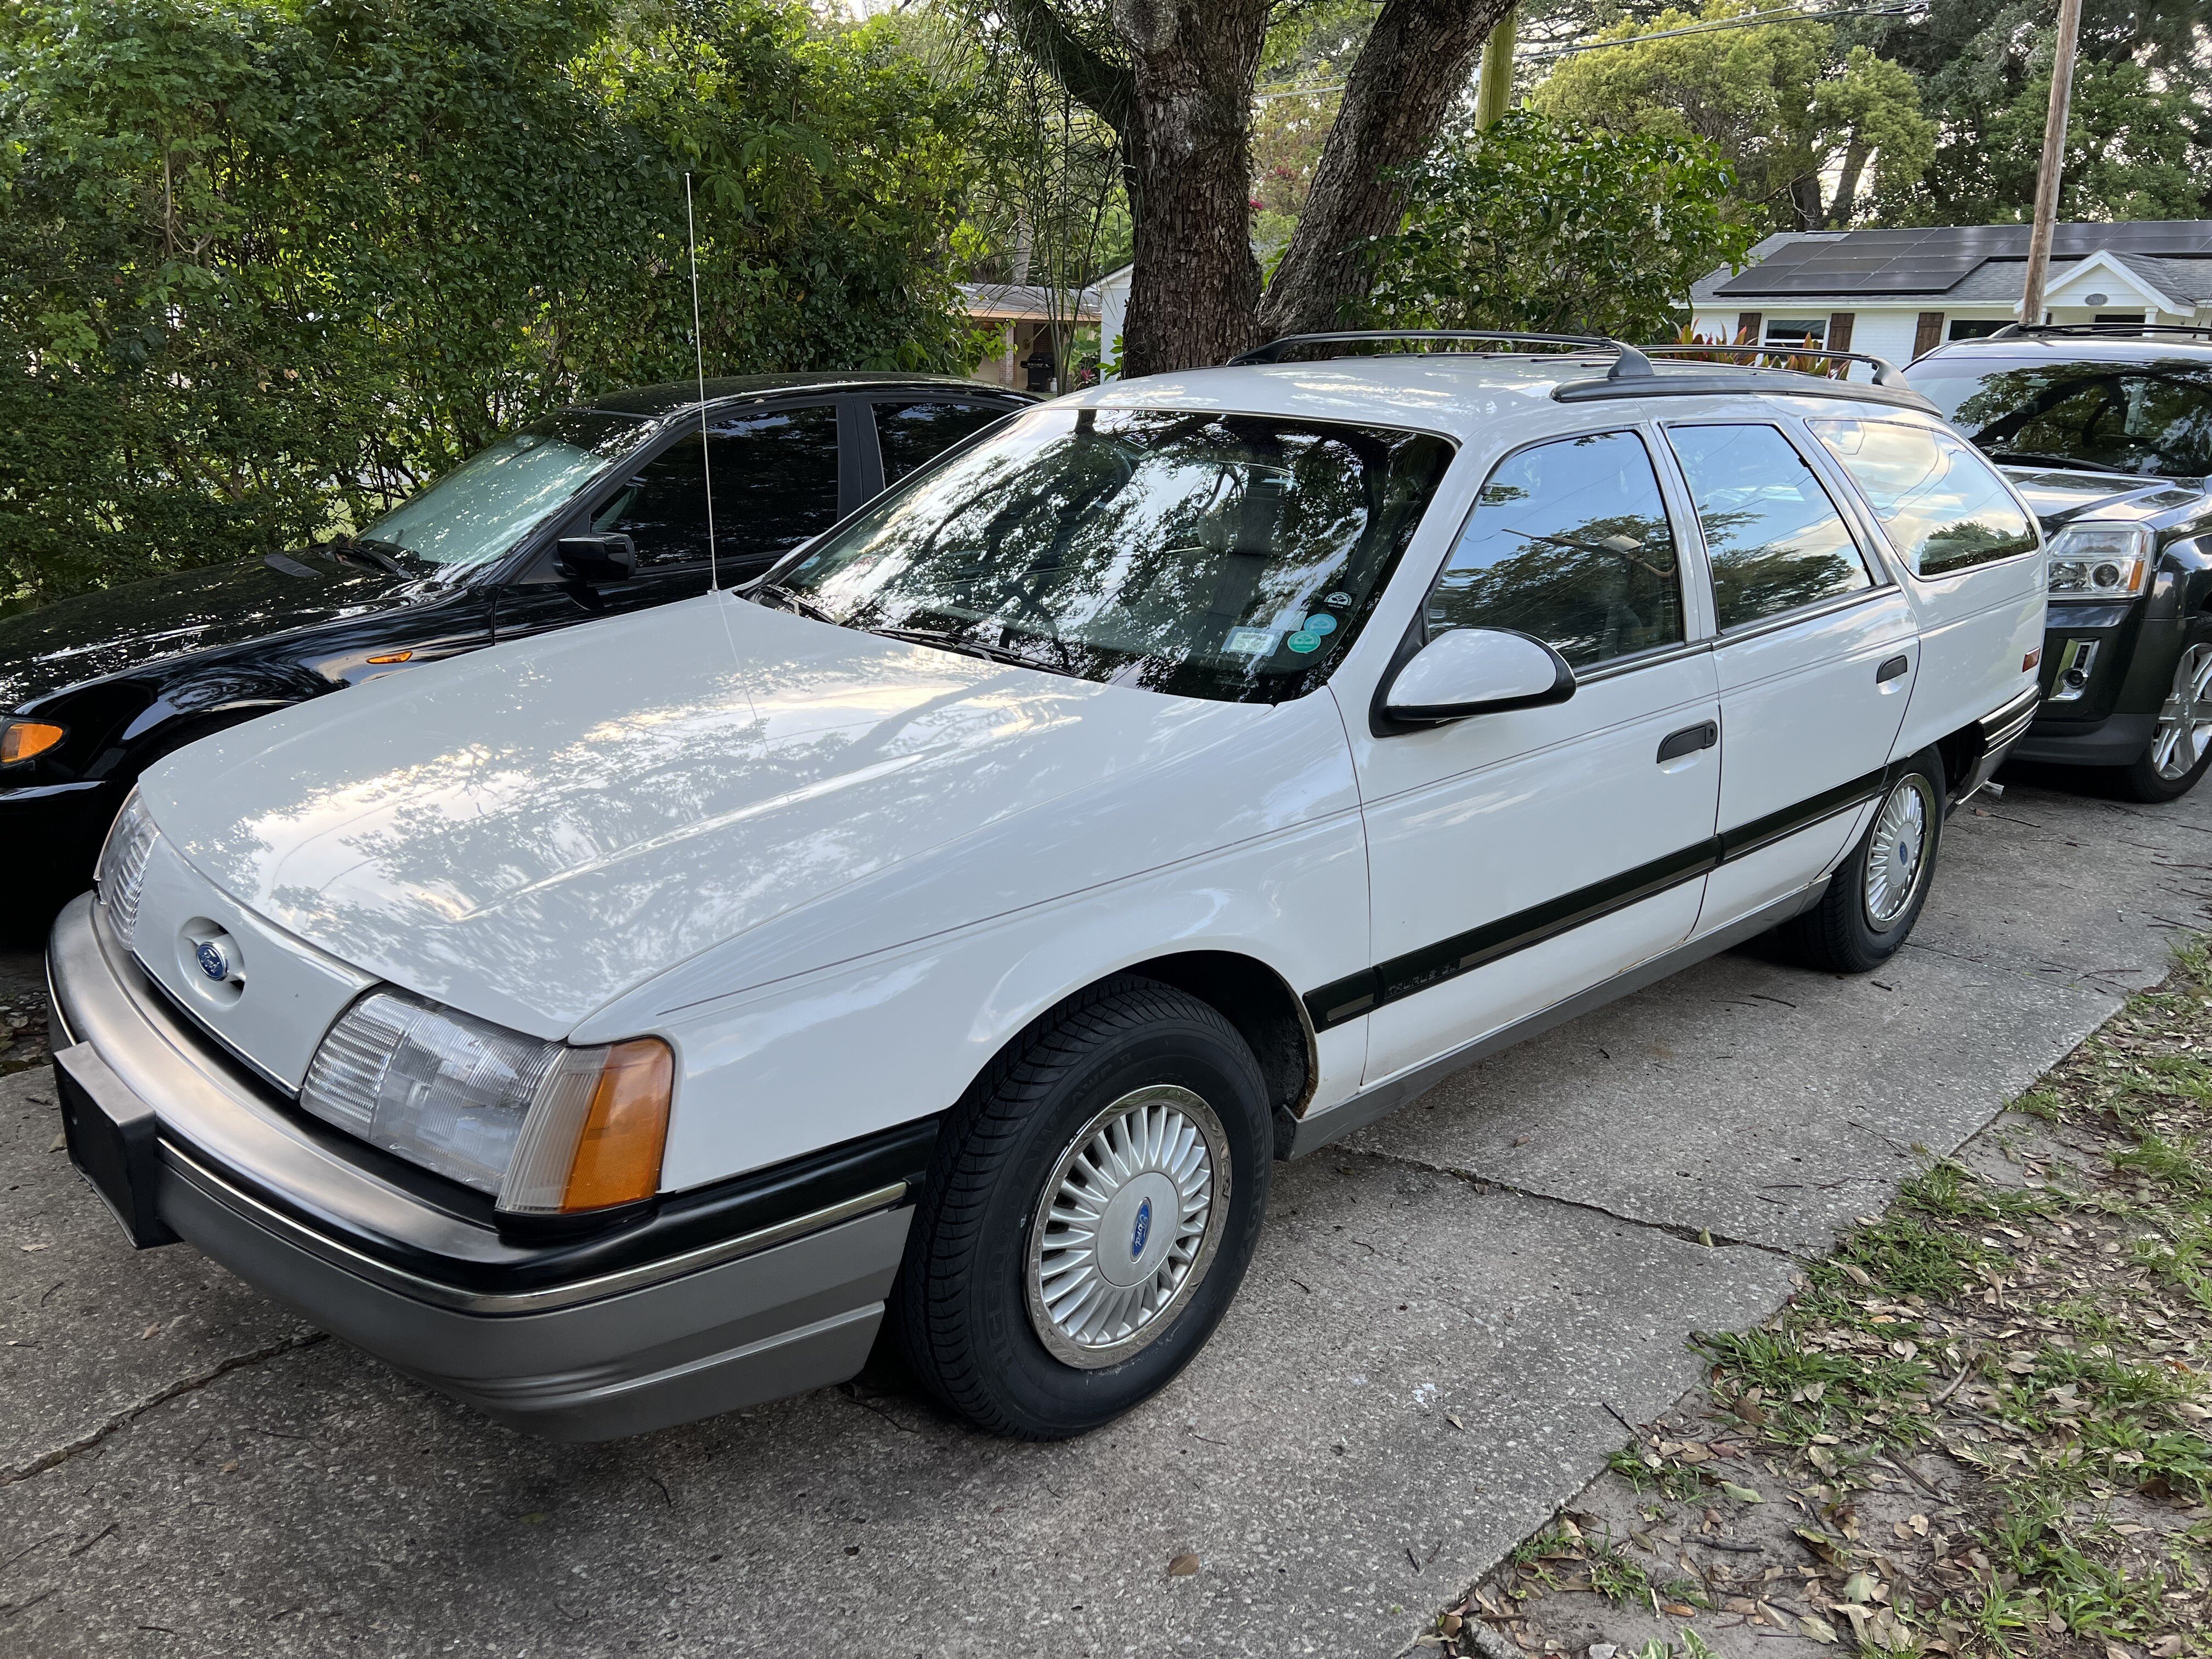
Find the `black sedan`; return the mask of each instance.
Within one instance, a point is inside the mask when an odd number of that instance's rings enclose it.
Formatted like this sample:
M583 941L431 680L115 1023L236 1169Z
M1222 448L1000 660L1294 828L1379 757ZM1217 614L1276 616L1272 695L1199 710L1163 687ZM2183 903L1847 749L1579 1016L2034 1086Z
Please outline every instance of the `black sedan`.
M2033 725L2012 751L2012 759L2105 769L2124 795L2146 802L2179 798L2212 767L2212 331L2075 325L2008 328L1988 338L1944 344L1911 365L1907 379L2008 473L2039 515L2049 536L2050 608L2042 667L2043 701Z
M709 578L709 489L714 561L721 586L742 582L944 451L1036 399L998 387L938 377L851 374L736 378L707 382L702 446L701 400L693 385L641 388L566 410L498 441L353 538L94 592L0 623L0 852L18 873L3 921L25 929L86 884L98 845L136 777L156 758L224 726L366 680L518 637L706 592Z

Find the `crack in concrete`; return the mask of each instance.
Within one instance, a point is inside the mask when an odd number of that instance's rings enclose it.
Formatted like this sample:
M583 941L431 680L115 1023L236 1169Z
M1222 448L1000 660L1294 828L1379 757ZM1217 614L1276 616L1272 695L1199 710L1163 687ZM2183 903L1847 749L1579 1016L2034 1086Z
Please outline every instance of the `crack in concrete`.
M1464 1182L1480 1193L1504 1192L1538 1201L1596 1214L1623 1224L1663 1233L1681 1241L1710 1248L1749 1248L1802 1265L1806 1258L1786 1249L1687 1225L1623 1214L1592 1202L1569 1198L1503 1181L1453 1166L1435 1164L1395 1153L1340 1145L1329 1149L1332 1154L1370 1158L1395 1167L1449 1176Z
M285 1340L245 1354L234 1355L115 1413L97 1427L73 1442L52 1449L25 1464L0 1469L0 1487L42 1474L94 1448L145 1413L182 1396L205 1388L225 1375L328 1340L328 1334L318 1331Z

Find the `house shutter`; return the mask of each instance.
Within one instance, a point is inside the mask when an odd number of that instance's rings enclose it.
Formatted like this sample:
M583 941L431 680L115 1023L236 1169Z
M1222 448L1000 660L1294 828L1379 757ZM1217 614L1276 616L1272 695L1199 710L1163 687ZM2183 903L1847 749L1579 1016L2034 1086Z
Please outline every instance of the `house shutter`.
M1856 314L1846 311L1831 313L1825 343L1827 349L1838 351L1846 351L1850 349Z
M1747 311L1739 314L1736 340L1731 343L1760 343L1763 323L1763 313Z
M1915 359L1924 355L1941 343L1945 316L1942 312L1922 312L1918 316L1913 353Z

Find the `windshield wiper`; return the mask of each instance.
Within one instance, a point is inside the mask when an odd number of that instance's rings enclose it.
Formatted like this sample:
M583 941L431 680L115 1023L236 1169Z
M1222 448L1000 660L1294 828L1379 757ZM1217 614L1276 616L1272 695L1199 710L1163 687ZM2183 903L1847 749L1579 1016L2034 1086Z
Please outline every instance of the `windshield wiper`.
M2117 474L2118 469L2076 459L2033 452L2004 449L1985 451L1989 459L2002 464L2050 466L2063 470Z
M839 618L796 591L775 583L757 581L740 590L744 597L772 608L781 608L810 618L835 625L842 625Z
M342 560L358 559L389 574L404 578L413 574L405 564L384 550L381 544L350 536L339 536L325 545L333 556Z
M1024 653L1005 647L989 645L935 630L880 627L866 629L878 636L1072 678L1083 678L1074 670L1040 662Z

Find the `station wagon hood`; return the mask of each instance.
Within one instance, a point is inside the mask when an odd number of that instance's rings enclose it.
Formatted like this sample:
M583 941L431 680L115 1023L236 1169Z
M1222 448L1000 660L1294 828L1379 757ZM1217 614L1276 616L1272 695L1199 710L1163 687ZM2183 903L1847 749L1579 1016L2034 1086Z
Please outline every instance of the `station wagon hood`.
M156 823L191 865L234 900L346 963L433 998L549 1037L660 971L895 866L903 867L1061 797L1220 744L1268 718L1266 707L1200 702L1109 686L880 639L716 594L491 650L263 720L191 746L149 771L142 787ZM811 967L802 944L787 969Z
M2081 517L2134 521L2158 519L2189 508L2201 509L2207 498L2204 481L2045 468L2007 467L2003 470L2049 532Z

